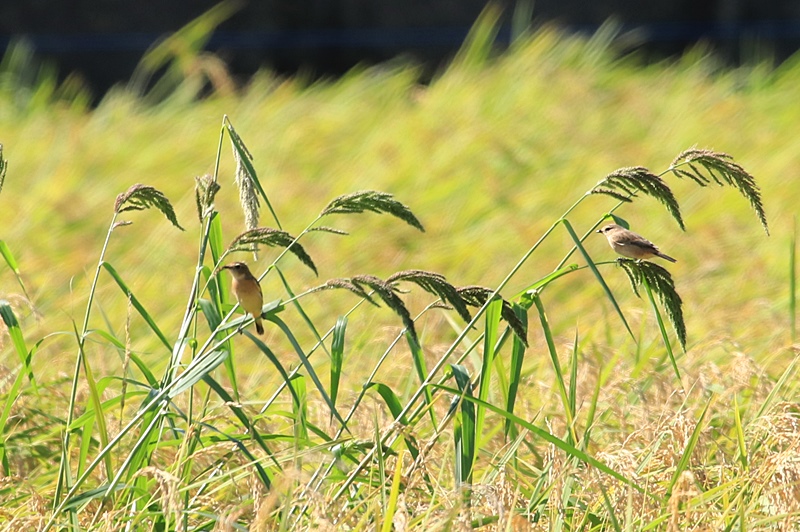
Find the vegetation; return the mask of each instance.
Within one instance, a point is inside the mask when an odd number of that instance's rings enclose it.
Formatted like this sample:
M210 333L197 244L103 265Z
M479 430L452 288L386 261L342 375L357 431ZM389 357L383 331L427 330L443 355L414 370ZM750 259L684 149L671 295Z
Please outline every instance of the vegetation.
M132 85L111 91L93 109L75 77L60 86L46 68L32 68L23 44L9 51L0 71L0 116L8 125L0 158L0 252L7 267L1 271L0 522L4 530L266 530L320 529L675 530L792 530L800 519L795 288L796 135L798 66L724 68L696 49L677 61L647 66L615 56L610 27L585 40L547 29L521 34L503 55L493 52L494 13L489 11L449 66L424 88L413 66L388 65L358 69L338 80L310 84L261 72L239 91L231 89L217 62L198 53L219 12L214 10L149 52ZM642 233L679 261L672 266L617 258L594 230L609 218ZM262 281L266 335L259 337L230 294L229 279L219 266L245 259Z

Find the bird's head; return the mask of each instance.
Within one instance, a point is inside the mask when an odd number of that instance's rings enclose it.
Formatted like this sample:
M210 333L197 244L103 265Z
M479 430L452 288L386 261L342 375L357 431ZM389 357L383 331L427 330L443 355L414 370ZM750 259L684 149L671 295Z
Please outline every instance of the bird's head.
M606 234L622 228L622 227L616 224L608 224L595 232L599 233L603 233Z
M252 275L247 265L243 262L233 262L222 267L222 269L228 269L236 279Z

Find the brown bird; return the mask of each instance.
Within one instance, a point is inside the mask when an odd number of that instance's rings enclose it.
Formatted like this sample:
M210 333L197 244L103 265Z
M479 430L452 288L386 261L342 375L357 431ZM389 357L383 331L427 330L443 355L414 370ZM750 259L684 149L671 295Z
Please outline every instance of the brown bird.
M253 316L258 335L263 335L264 333L261 317L263 302L263 297L260 285L257 279L250 271L247 265L243 262L234 262L223 267L231 272L233 278L232 285L232 290L243 310Z
M648 240L641 236L616 224L609 224L596 231L605 235L610 245L615 252L623 256L635 259L646 259L654 256L659 257L671 262L678 262L673 258L660 252L657 246Z

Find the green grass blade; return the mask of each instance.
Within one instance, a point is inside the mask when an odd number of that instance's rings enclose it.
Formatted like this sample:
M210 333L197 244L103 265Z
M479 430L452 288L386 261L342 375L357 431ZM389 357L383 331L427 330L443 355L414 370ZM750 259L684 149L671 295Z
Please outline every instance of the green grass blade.
M85 506L93 500L107 497L111 493L118 491L127 487L125 484L120 483L112 487L111 485L105 484L81 493L67 500L62 509L65 510L76 510Z
M605 488L602 483L598 483L598 487L599 487L603 496L604 504L608 512L610 522L613 528L617 532L622 532L622 529L617 519L616 515L616 511L611 501Z
M465 68L469 70L478 68L486 64L493 51L496 38L501 26L499 22L501 11L498 5L490 4L482 12L470 30L464 42L454 58L451 69Z
M408 420L406 416L402 414L403 407L401 402L398 397L390 387L382 383L376 382L371 382L366 386L367 390L371 388L378 392L383 399L390 411L395 421L400 422L403 426L408 426Z
M394 516L397 511L398 500L402 481L403 452L401 451L399 454L395 463L395 468L388 504L384 513L381 532L391 532L393 528L392 525Z
M344 353L346 328L348 320L346 316L340 316L337 321L333 331L333 335L331 347L331 364L330 375L331 389L330 393L332 404L335 406L338 394L342 371Z
M215 212L213 215L209 224L208 237L209 248L211 252L214 265L218 265L224 255L226 248L219 213Z
M14 274L27 300L31 301L27 291L21 276L19 266L13 254L10 249L4 241L0 239L0 255L2 255L7 264Z
M421 383L424 382L427 376L427 368L424 353L421 347L417 342L412 334L406 332L405 336L411 353L417 375ZM432 394L430 388L426 386L423 391L425 403L429 405L432 404L433 400ZM436 420L435 413L431 407L428 411L433 426L437 425Z
M515 423L530 431L539 437L560 449L569 455L582 461L587 464L591 465L606 474L624 483L639 492L654 497L655 495L647 493L645 489L591 456L544 430L523 419L508 412L501 408L489 403L483 403L484 407L499 415L509 418ZM441 385L433 384L433 386L449 393L459 396L462 394L459 390ZM479 399L464 394L463 399L477 404Z
M592 429L594 422L601 389L605 380L604 376L611 372L606 373L601 368L597 377L594 388L590 404L589 405L586 417L585 428L582 439L581 446L583 450L587 450L589 443Z
M329 408L333 416L340 422L344 428L347 424L341 416L331 400L329 395L322 384L316 372L290 329L283 320L274 315L267 315L263 318L274 323L281 329L281 330L292 345L306 370ZM254 338L251 333L244 331L248 336Z
M540 295L537 293L533 295L533 300L539 314L542 330L545 337L549 353L554 370L556 379L556 383L565 413L570 439L570 445L578 441L575 432L575 422L570 405L569 395L567 389L562 369L560 363L549 323Z
M654 314L657 321L664 345L677 379L680 384L681 380L681 376L669 339L663 320L652 293L652 291L646 278L642 278L642 282L644 286L649 300L653 309Z
M456 482L459 489L464 489L464 485L471 485L476 452L476 427L475 404L470 400L464 400L473 398L471 379L465 367L457 364L451 364L450 366L458 386L458 390L452 390L460 405L459 412L457 416L454 431ZM464 502L468 507L470 499L469 490L464 490Z
M741 415L738 403L738 397L735 393L733 397L734 402L733 406L734 412L734 428L737 438L739 459L745 472L748 468L748 456L743 426L741 419Z
M103 266L117 283L126 296L131 299L131 303L160 340L166 347L171 354L173 350L173 347L159 328L150 314L146 310L132 292L114 268L107 262L102 262Z
M772 407L776 399L780 397L780 394L791 377L794 377L795 371L799 359L797 354L778 379L761 405L754 419L758 419L764 416Z
M573 263L563 267L538 280L521 291L511 299L515 300L521 298L526 294L535 291L539 291L557 279L572 272L577 271L579 268L577 264Z
M499 332L499 327L503 303L503 299L497 298L488 305L485 314L485 327L483 353L478 397L483 401L488 401L489 391L491 380L491 374L492 364L495 354L495 348ZM475 416L475 433L476 439L480 439L483 433L485 410L481 407L477 405Z
M382 397L393 417L395 421L400 423L407 428L409 424L407 417L402 414L403 406L398 397L391 388L384 384L376 382L370 382L366 388L368 389L372 388ZM404 435L405 444L415 461L419 454L418 448L413 439Z
M218 382L209 375L207 375L202 379L225 403L237 419L241 422L253 439L265 453L280 472L281 469L280 464L256 427L253 422L245 413L242 407L240 407ZM259 461L253 459L253 464L257 471L265 487L269 489L272 483L272 479L268 473L261 465Z
M327 351L327 348L322 338L310 317L307 314L300 303L299 299L296 295L282 271L277 265L274 265L274 269L277 273L286 291L290 298L292 305L301 317L308 328L311 332L314 338L319 344L322 349Z
M215 331L222 324L222 317L216 305L211 300L205 299L198 299L198 306L206 319L210 331Z
M159 384L153 373L150 370L150 369L138 355L131 353L129 353L130 359L136 366L145 378L148 384L152 388L156 388Z
M207 321L210 331L218 331L215 337L221 340L222 332L218 330L222 322L222 316L216 302L211 300L200 298L198 301L198 306L205 317ZM239 391L238 382L232 348L233 346L231 340L227 340L219 347L230 355L225 358L224 363L227 376L230 382L234 397L238 402L239 398Z
M81 358L85 376L85 381L88 387L90 401L95 412L95 419L97 423L100 443L103 448L107 447L109 442L109 435L108 431L101 399L93 373L84 349L84 340L80 338L80 334L77 329L77 325L73 322L74 333L81 353ZM104 463L106 470L106 478L112 478L114 475L110 453L104 454ZM88 434L84 434L84 439L92 437Z
M10 415L13 406L21 394L22 384L25 378L26 372L18 372L13 384L9 390L7 390L5 404L2 413L0 413L0 435L6 435L6 424ZM4 436L0 441L0 464L2 464L4 473L8 476L15 474L10 465L6 445L6 439Z
M5 300L0 300L0 316L6 326L9 335L22 365L22 372L27 374L36 394L38 395L38 388L30 364L30 360L32 353L29 353L18 321L11 305Z
M218 349L196 358L190 363L186 370L170 383L168 394L168 398L173 398L180 394L184 391L193 386L221 364L229 354L226 350Z
M307 397L305 379L302 375L290 381L289 385L292 390L292 394L299 399L292 402L292 406L294 422L293 424L294 432L294 441L295 451L299 451L308 441L308 426ZM295 463L295 467L299 468L300 464Z
M512 346L511 361L509 369L509 381L506 405L506 411L513 413L522 376L522 368L526 349L524 343L514 334ZM517 304L513 304L514 311L519 319L524 323L528 323L527 309L521 305ZM513 426L510 420L506 418L504 432L505 436L508 437Z
M300 398L296 395L294 387L291 386L292 377L287 372L277 357L267 345L257 337L247 332L245 332L250 338L256 346L267 358L277 370L283 379L285 386L289 389L293 399L293 403L300 403Z
M567 219L561 220L575 244L575 245L582 254L593 274L602 287L607 297L612 304L631 337L636 339L616 299L602 276L577 235Z
M715 397L712 395L706 404L681 456L677 464L664 498L665 500L669 500L673 490L683 472L687 469L693 452L696 446L704 427L704 423L705 417Z
M571 416L574 422L577 412L577 405L578 355L578 344L579 340L577 327L576 328L572 352L571 351L570 370L569 395L568 396Z

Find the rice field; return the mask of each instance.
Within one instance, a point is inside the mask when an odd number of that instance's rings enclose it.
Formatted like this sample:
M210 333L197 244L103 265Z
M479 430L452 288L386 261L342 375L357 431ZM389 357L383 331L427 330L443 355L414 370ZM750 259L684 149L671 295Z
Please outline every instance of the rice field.
M656 65L617 55L612 26L584 39L548 27L521 35L503 52L492 46L496 14L488 11L452 62L424 85L416 65L397 63L355 69L339 79L309 82L264 71L237 87L217 59L197 53L202 36L180 31L145 56L137 79L102 96L94 107L76 77L60 84L19 45L8 52L0 68L0 135L4 177L0 191L0 529L5 530L667 530L797 530L800 526L800 488L795 263L800 157L797 61L728 68L700 48ZM644 235L678 262L620 260L596 228L612 220ZM265 335L259 336L231 293L231 276L220 266L245 260L261 282ZM166 73L148 86L137 82L157 71Z

